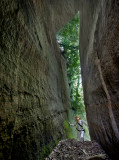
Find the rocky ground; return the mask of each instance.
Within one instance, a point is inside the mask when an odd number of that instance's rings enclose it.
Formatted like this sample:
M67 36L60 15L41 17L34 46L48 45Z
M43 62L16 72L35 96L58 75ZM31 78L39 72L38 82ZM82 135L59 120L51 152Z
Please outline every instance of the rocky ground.
M77 141L73 139L71 140L66 140L60 141L57 147L55 147L51 154L50 154L48 158L44 159L47 160L110 160L108 156L107 156L105 152L97 142L93 141L86 141L82 143L82 142Z

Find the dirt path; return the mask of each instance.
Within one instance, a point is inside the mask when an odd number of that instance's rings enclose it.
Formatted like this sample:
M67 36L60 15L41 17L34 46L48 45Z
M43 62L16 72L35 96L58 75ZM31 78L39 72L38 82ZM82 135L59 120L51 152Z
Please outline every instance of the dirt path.
M97 142L93 141L86 141L82 143L82 142L77 141L73 139L71 140L66 140L60 141L58 145L52 152L49 156L49 157L44 160L110 160L108 156L107 156L105 152Z

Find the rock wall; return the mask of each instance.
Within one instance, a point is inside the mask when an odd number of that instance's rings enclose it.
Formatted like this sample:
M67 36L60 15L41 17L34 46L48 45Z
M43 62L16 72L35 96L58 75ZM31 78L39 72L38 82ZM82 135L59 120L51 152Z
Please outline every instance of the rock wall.
M118 155L119 147L119 4L118 0L102 0L98 1L98 0L87 1L85 0L82 4L81 8L80 19L81 28L80 33L80 50L82 71L82 75L83 81L85 102L91 138L98 141L113 159L117 159Z
M56 142L62 138L66 137L64 130L64 121L67 120L68 108L70 106L68 89L65 66L65 61L61 54L55 38L57 29L58 30L70 20L76 13L75 5L73 0L69 2L61 0L59 1L49 0L51 1L43 0L0 0L0 13L1 17L0 26L0 160L7 160L9 159L14 160L34 160L43 159L43 154L49 150L51 146L54 146Z
M0 0L0 13L1 17L0 26L0 144L0 159L3 160L29 160L44 159L40 156L46 153L44 152L55 144L57 140L65 137L64 126L64 121L67 120L68 108L70 106L69 99L69 95L67 83L65 61L62 57L56 41L55 35L58 30L62 27L80 10L80 50L82 74L83 81L85 102L91 137L93 140L97 140L113 159L118 156L119 144L119 133L118 129L119 125L119 108L119 90L118 92L119 84L119 38L119 5L118 0L62 0L58 1L52 0Z

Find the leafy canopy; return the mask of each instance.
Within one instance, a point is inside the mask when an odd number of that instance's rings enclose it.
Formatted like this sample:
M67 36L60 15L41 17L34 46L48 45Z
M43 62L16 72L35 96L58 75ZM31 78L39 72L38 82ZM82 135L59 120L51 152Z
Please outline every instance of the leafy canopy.
M79 114L82 116L80 117L85 117L85 110L83 96L83 92L81 76L80 60L79 53L79 48L78 50L79 42L79 14L77 14L68 24L57 33L56 37L63 54L67 62L67 73L70 90L71 106L71 107L74 112L74 114Z

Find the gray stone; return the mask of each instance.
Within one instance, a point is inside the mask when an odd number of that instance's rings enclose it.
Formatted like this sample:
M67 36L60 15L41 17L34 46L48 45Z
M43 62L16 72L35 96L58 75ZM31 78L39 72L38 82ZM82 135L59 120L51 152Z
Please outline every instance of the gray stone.
M119 5L118 1L110 0L106 1L102 0L99 1L94 0L90 1L84 1L81 12L80 17L81 28L80 29L80 49L81 63L83 83L84 91L84 95L86 108L89 127L91 139L98 141L113 159L118 159L119 143L119 101L119 60L118 56L119 50Z
M67 82L65 61L61 54L59 47L56 41L56 31L63 27L76 13L75 9L72 6L73 0L68 4L68 0L63 5L63 1L59 1L57 2L53 0L50 1L44 0L35 1L31 0L26 1L22 0L0 0L0 13L1 17L0 24L0 159L7 160L9 159L14 160L28 160L39 159L46 151L50 144L51 148L61 139L66 137L64 129L64 121L67 120L68 110L70 104L68 87Z
M119 143L119 133L118 129L119 125L119 102L118 104L119 98L119 45L119 5L118 0L62 0L58 1L54 0L1 0L0 3L0 65L0 144L0 159L6 160L10 159L15 160L35 160L42 156L46 149L50 150L49 144L53 147L58 140L66 137L64 130L64 121L68 119L68 111L70 104L66 73L66 68L65 61L62 55L55 38L56 32L60 29L80 10L80 50L82 74L85 102L90 134L92 139L98 141L112 158L118 157Z

